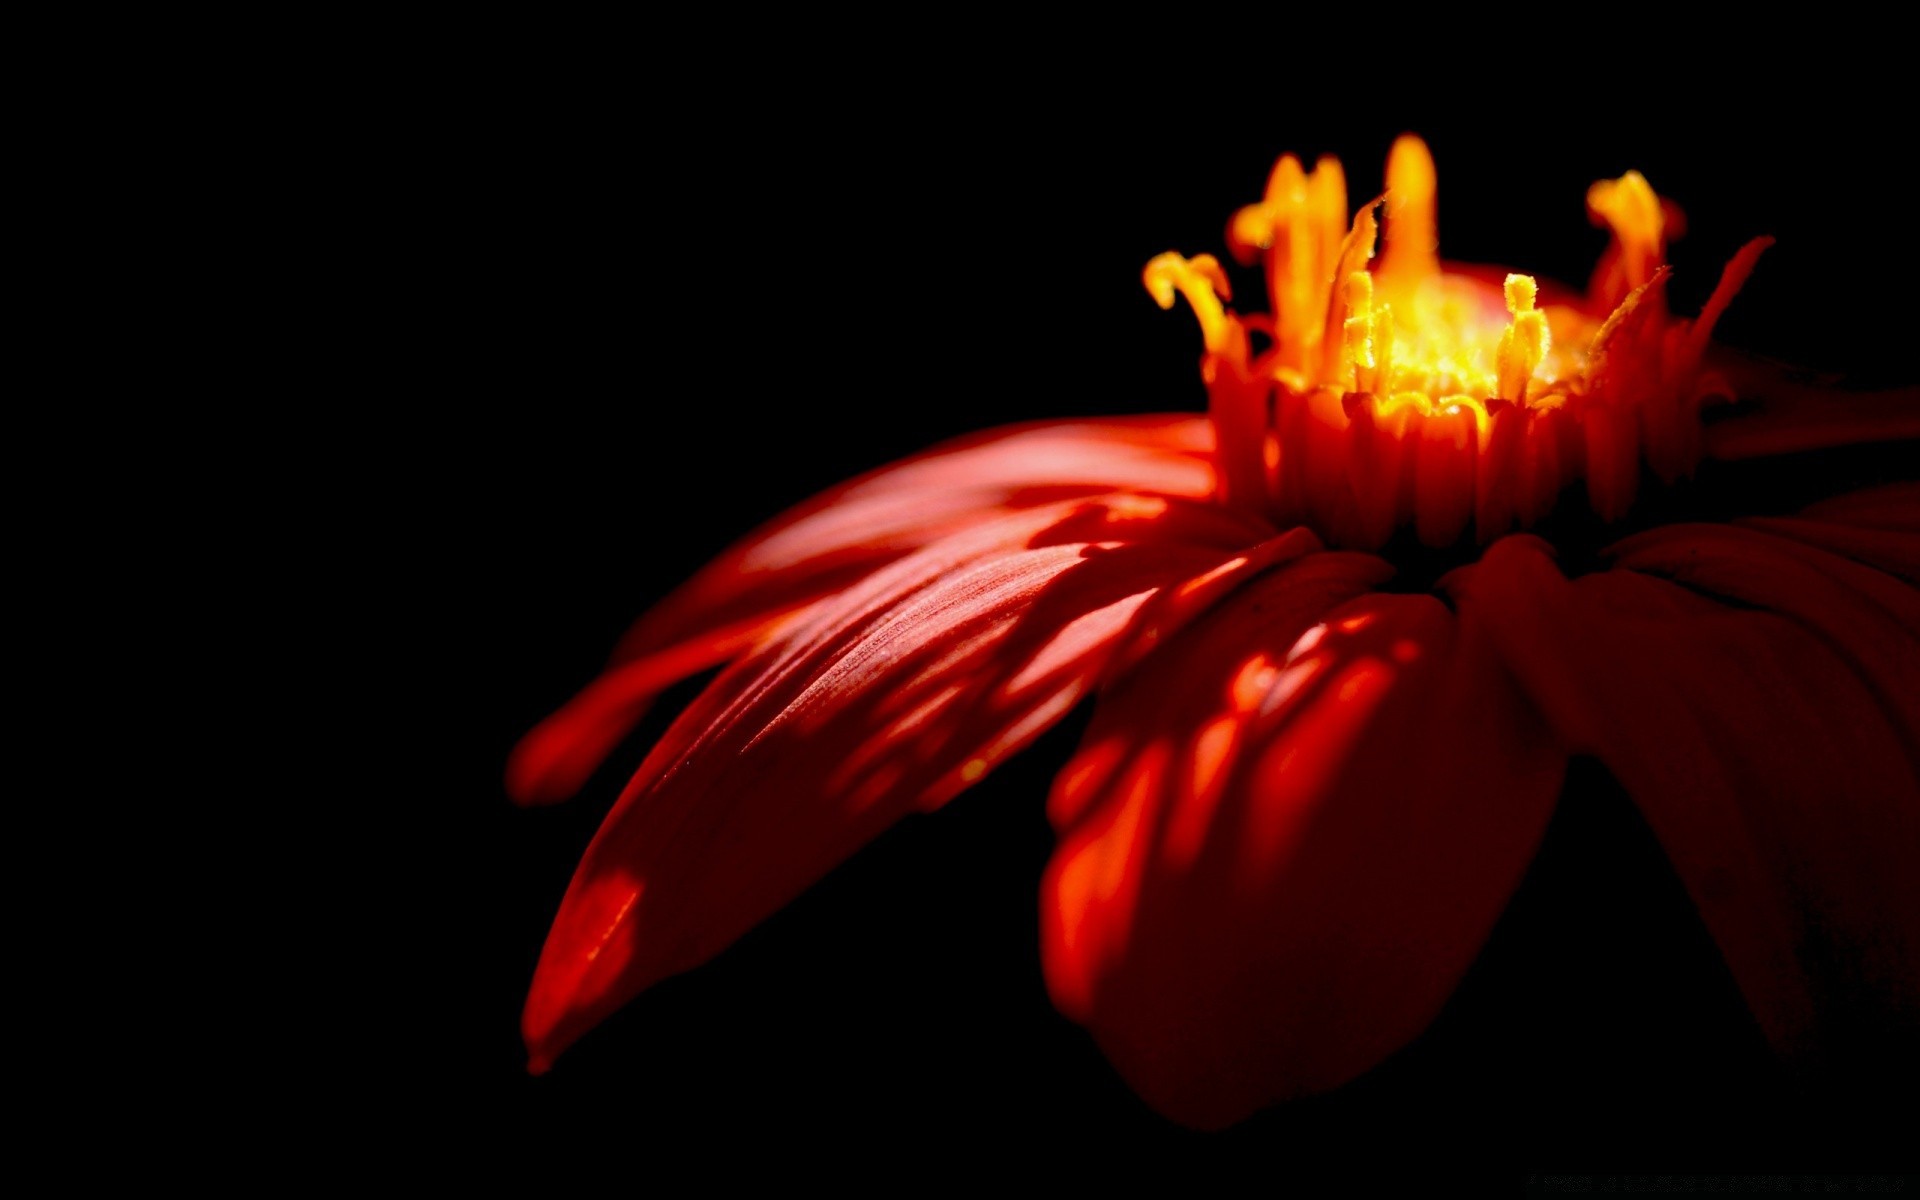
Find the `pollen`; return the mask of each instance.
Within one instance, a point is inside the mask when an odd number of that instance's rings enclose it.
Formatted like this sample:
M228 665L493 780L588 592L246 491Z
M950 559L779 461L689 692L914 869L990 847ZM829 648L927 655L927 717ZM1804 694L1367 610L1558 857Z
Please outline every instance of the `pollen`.
M1290 154L1275 164L1261 199L1233 214L1226 240L1238 263L1263 267L1270 310L1265 318L1237 316L1226 271L1213 256L1160 255L1148 264L1142 280L1163 309L1183 295L1201 324L1207 352L1202 369L1216 432L1220 501L1280 523L1308 525L1333 544L1374 550L1405 527L1436 548L1470 534L1482 543L1547 514L1569 484L1585 478L1593 509L1610 521L1630 504L1643 461L1668 482L1691 470L1699 450L1700 409L1713 390L1700 382L1702 356L1714 324L1766 244L1763 238L1744 248L1697 322L1667 316L1665 250L1677 213L1637 171L1593 185L1586 197L1589 214L1613 235L1585 297L1542 286L1534 275L1453 266L1439 258L1436 167L1425 142L1408 134L1392 144L1379 197L1346 216L1346 175L1337 160L1322 157L1309 172ZM1270 333L1269 344L1254 354L1247 328Z

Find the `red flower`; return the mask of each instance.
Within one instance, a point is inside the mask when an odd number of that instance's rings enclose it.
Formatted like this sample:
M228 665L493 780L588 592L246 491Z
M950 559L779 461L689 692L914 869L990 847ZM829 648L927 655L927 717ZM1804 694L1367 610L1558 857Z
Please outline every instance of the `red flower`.
M599 679L525 738L509 764L509 790L527 804L572 794L670 682L730 663L652 749L580 864L542 956L524 1021L535 1070L646 986L708 960L904 814L942 805L1096 692L1093 726L1048 801L1060 842L1042 888L1048 986L1150 1104L1191 1125L1223 1126L1271 1102L1349 1081L1422 1032L1477 954L1539 844L1571 754L1595 755L1622 781L1667 851L1768 1038L1792 1056L1857 1058L1920 1033L1920 627L1920 485L1904 484L1829 500L1794 516L1660 527L1614 544L1604 569L1570 577L1531 527L1580 496L1603 521L1627 515L1644 473L1671 484L1700 462L1920 434L1920 403L1911 391L1839 399L1715 354L1710 332L1766 247L1758 240L1735 256L1697 319L1668 314L1664 238L1673 214L1637 174L1593 187L1588 206L1615 236L1586 296L1435 257L1432 164L1422 143L1403 138L1390 159L1381 254L1373 202L1350 222L1339 163L1280 161L1264 199L1233 218L1231 249L1264 265L1273 316L1237 316L1220 263L1166 254L1147 265L1146 284L1164 306L1184 293L1204 328L1209 415L1058 422L995 430L878 471L820 496L735 546L642 619ZM1397 591L1396 564L1420 547L1459 555L1433 591Z

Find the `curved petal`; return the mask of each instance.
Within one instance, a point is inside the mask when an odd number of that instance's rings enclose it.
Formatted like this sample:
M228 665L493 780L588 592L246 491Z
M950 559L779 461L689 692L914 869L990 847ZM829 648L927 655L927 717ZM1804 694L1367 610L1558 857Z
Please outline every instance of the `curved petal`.
M1708 424L1703 431L1703 445L1707 458L1736 460L1863 444L1920 438L1920 386L1864 391L1799 381L1783 367L1756 360L1728 359L1718 371L1727 382L1725 390L1735 396L1755 401Z
M1803 543L1744 527L1688 524L1655 529L1620 542L1608 551L1617 566L1664 577L1698 591L1790 618L1831 645L1880 699L1884 717L1908 748L1914 762L1920 765L1920 593L1889 575Z
M915 806L932 807L954 795L1052 724L1089 688L1131 615L1154 587L1207 570L1231 553L1219 540L1248 525L1211 507L1135 498L1022 512L934 545L883 569L723 674L673 727L645 762L584 855L544 948L523 1020L536 1071L598 1021L653 982L703 963Z
M843 484L789 511L737 543L659 603L624 636L606 672L524 738L510 758L506 780L508 792L520 804L550 804L571 796L639 721L656 693L678 680L728 661L761 640L776 635L785 620L906 553L999 516L1076 496L1121 491L1199 499L1213 490L1212 429L1205 418L1172 415L1029 424L998 429L944 445Z
M1920 587L1920 483L1901 483L1865 489L1815 504L1796 517L1748 518L1735 523L1823 549L1896 576Z
M1846 524L1920 533L1920 482L1898 482L1853 491L1811 505L1802 512L1803 517Z
M1822 549L1895 576L1913 585L1920 585L1920 533L1796 517L1741 518L1735 524Z
M1598 755L1632 795L1687 887L1763 1030L1783 1053L1862 1066L1914 1044L1920 1029L1920 878L1910 868L1920 850L1920 784L1899 730L1845 645L1810 628L1848 609L1787 569L1777 580L1729 563L1735 551L1696 534L1703 549L1690 575L1748 606L1733 608L1680 585L1622 569L1567 582L1535 539L1509 538L1491 548L1480 564L1448 578L1463 613L1481 612L1511 667L1573 748ZM1629 557L1651 566L1663 550L1686 559L1682 545L1643 543ZM1920 676L1909 675L1901 686L1910 707Z
M765 614L755 619L693 635L657 651L615 663L522 737L508 756L504 787L518 805L556 804L574 795L638 725L656 696L674 683L732 659L765 638L775 637L785 625L806 613L806 604L795 610Z
M1080 753L1059 777L1049 810L1061 837L1042 889L1042 953L1050 990L1061 1010L1086 1024L1124 1077L1155 1109L1190 1125L1219 1128L1279 1099L1338 1086L1378 1063L1429 1025L1477 953L1533 855L1558 793L1565 758L1487 647L1484 632L1428 596L1358 595L1381 578L1378 561L1356 555L1313 554L1246 585L1173 638L1103 699Z

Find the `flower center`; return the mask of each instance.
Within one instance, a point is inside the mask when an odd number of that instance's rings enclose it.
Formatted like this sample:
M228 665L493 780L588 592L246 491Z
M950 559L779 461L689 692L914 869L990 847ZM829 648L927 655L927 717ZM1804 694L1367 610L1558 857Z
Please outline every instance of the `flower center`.
M1217 435L1220 499L1287 524L1308 523L1334 544L1375 549L1409 525L1428 546L1450 546L1470 528L1482 542L1547 515L1568 485L1583 479L1594 511L1613 521L1631 506L1643 460L1665 483L1690 473L1700 458L1700 408L1711 399L1729 399L1724 381L1701 366L1711 329L1771 239L1755 239L1734 256L1698 320L1672 318L1664 305L1666 208L1638 172L1593 185L1586 198L1591 216L1614 235L1586 295L1544 291L1532 276L1441 263L1437 255L1434 165L1425 143L1409 135L1395 143L1386 168L1387 191L1348 221L1345 179L1338 160L1323 157L1309 173L1290 155L1276 165L1262 200L1237 212L1228 228L1228 246L1241 263L1263 262L1271 312L1243 316L1228 309L1230 282L1215 257L1162 254L1147 264L1142 280L1163 308L1184 295L1200 321L1206 345L1203 373Z

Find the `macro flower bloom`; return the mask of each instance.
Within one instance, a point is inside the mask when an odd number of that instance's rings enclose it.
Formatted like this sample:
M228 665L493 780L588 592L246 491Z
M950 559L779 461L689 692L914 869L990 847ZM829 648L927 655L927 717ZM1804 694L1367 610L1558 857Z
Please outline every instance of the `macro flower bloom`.
M508 790L524 804L572 795L672 682L724 667L652 749L585 853L548 938L524 1012L534 1070L649 985L704 963L905 814L942 806L1091 696L1094 720L1047 802L1059 843L1042 884L1042 962L1054 1003L1085 1026L1147 1102L1188 1125L1223 1127L1272 1102L1341 1086L1425 1030L1480 950L1539 845L1573 755L1597 757L1628 791L1674 865L1765 1035L1785 1056L1818 1062L1874 1056L1920 1032L1920 640L1920 483L1839 495L1793 515L1657 527L1621 539L1585 574L1528 531L1571 505L1620 522L1643 487L1674 484L1702 462L1920 436L1916 395L1822 392L1716 351L1710 334L1767 249L1763 238L1737 252L1696 318L1667 310L1665 243L1676 214L1637 173L1593 185L1587 206L1613 239L1586 292L1437 258L1433 164L1423 143L1403 137L1389 156L1386 193L1351 216L1340 164L1281 159L1262 199L1231 219L1228 249L1266 276L1268 315L1237 313L1219 260L1161 255L1143 277L1162 307L1184 298L1202 325L1208 414L1046 422L993 430L881 469L813 499L734 546L639 621L600 677L526 737L509 761ZM1430 588L1411 563L1455 563Z

